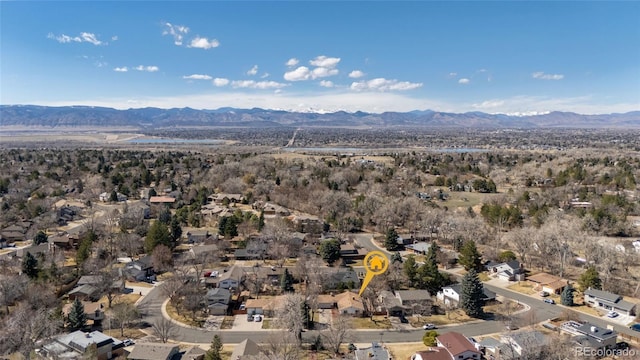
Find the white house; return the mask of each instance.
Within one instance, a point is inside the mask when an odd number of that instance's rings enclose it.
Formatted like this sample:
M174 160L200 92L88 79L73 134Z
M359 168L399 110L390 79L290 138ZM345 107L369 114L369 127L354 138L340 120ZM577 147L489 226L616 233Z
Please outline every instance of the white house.
M457 306L460 302L461 286L460 284L455 284L449 286L443 287L441 291L437 293L436 298L440 301L447 305ZM496 294L489 290L483 287L484 296L482 300L485 302L495 300Z
M584 293L584 302L595 308L600 308L604 310L613 311L626 315L631 316L635 315L636 304L623 300L622 301L622 296L605 291L589 288Z
M243 277L244 273L243 269L239 267L234 265L229 270L225 272L220 275L218 283L218 287L226 289L238 289Z

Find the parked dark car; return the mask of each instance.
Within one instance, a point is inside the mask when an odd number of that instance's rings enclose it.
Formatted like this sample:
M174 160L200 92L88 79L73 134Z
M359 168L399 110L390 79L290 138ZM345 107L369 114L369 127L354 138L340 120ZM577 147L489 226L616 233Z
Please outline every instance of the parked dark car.
M630 326L630 329L636 331L640 332L640 324L634 324Z

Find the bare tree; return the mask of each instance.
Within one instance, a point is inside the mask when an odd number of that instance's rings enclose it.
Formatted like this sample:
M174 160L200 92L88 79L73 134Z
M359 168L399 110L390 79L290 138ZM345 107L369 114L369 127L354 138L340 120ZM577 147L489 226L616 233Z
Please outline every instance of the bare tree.
M172 304L176 306L175 301L181 296L182 290L185 284L185 279L183 279L177 275L172 276L172 277L164 281L160 287L160 289L165 296L167 296Z
M255 357L256 360L297 360L302 358L302 350L297 339L292 332L284 331L279 332L274 332L268 336L260 354Z
M5 306L6 312L6 316L10 311L9 306L11 305L23 295L28 283L28 278L26 278L26 275L18 275L10 276L0 275L0 306Z
M173 259L171 250L164 244L161 244L156 246L153 250L152 255L152 261L154 270L158 272L164 272L169 270L172 266Z
M277 315L277 323L279 327L290 331L295 335L299 345L300 345L302 332L305 325L302 311L305 303L305 299L301 294L291 293L285 295Z
M322 333L323 343L329 347L327 348L335 354L340 354L340 346L344 343L351 341L352 334L351 333L351 321L344 315L340 315L332 322L328 330Z
M0 339L4 339L0 343L0 352L4 354L9 354L17 352L28 358L30 353L35 349L40 341L47 339L58 333L62 327L62 321L53 315L53 310L44 308L34 309L27 306L21 306L8 317L5 319L4 326L0 327Z
M174 334L177 329L175 324L170 320L163 317L154 322L151 326L154 332L160 339L165 344Z
M135 306L129 303L123 302L114 305L110 310L110 316L115 320L119 327L120 331L120 336L124 338L124 329L129 326L131 322L139 318L139 314Z

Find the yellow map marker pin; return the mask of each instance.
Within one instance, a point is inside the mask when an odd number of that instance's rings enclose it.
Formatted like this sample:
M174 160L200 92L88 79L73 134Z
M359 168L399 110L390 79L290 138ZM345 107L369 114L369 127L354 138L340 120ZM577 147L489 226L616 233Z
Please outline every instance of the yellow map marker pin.
M359 294L360 297L374 276L379 275L383 273L388 269L389 265L389 261L387 257L383 252L379 251L371 251L366 255L364 259L363 264L366 270L365 279L364 277Z

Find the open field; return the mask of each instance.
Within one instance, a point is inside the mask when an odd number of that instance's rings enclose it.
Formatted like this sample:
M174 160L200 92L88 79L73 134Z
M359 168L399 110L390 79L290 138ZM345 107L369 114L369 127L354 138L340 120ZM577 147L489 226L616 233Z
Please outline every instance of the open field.
M373 320L368 317L364 318L360 317L354 318L352 320L352 324L355 329L391 329L392 326L390 321L388 318L381 316L373 316Z

